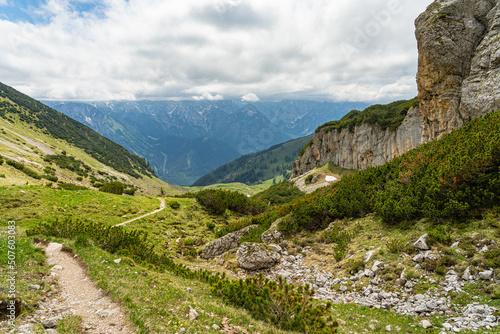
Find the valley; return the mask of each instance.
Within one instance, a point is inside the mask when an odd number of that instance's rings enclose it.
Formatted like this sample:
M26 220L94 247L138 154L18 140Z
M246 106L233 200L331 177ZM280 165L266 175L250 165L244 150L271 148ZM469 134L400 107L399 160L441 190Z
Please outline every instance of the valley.
M239 157L267 149L277 144L311 134L317 126L333 119L339 118L353 109L367 107L366 103L298 101L286 101L279 102L268 102L246 103L235 101L154 101L66 102L45 101L48 105L90 127L99 133L148 160L159 177L164 180L176 185L190 186L200 178L219 167Z
M162 333L177 334L225 333L235 334L500 333L500 107L498 103L500 2L477 0L436 0L417 19L418 65L416 98L368 106L363 103L298 101L263 102L252 92L237 100L222 100L222 95L203 94L190 100L75 102L40 102L0 82L0 331L10 334Z

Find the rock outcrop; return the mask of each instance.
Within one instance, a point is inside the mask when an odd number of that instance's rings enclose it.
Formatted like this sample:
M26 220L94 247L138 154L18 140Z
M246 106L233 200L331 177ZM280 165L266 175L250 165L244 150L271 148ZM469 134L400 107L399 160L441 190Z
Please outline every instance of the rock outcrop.
M266 245L253 243L243 243L240 247L237 252L238 260L240 267L246 270L254 270L270 268L280 261L280 255L276 249Z
M283 239L284 237L282 232L278 229L279 223L285 218L280 218L273 223L270 228L261 235L261 240L266 244L276 243L280 243Z
M416 19L416 34L419 52L417 83L420 108L425 126L423 141L437 139L449 132L464 125L476 117L500 108L500 38L500 2L492 0L437 0L428 9Z
M415 21L419 55L417 79L419 107L409 111L403 124L395 131L382 131L378 126L362 125L355 128L353 132L343 128L342 132L319 130L314 136L313 143L295 163L293 177L298 176L316 167L331 162L344 168L359 169L380 165L426 142L436 139L468 123L474 118L500 108L500 29L500 2L493 0L436 0Z
M362 169L381 165L406 152L420 145L422 136L423 123L419 108L413 108L408 111L407 116L401 126L395 132L388 129L382 130L377 126L365 124L355 127L353 132L346 128L340 131L334 130L328 132L322 129L313 136L313 144L305 150L304 154L295 162L293 176L299 176L316 167L331 163L348 169Z
M207 244L202 250L201 257L205 259L211 259L228 251L239 247L241 238L248 233L254 228L258 225L250 225L242 230L228 234Z

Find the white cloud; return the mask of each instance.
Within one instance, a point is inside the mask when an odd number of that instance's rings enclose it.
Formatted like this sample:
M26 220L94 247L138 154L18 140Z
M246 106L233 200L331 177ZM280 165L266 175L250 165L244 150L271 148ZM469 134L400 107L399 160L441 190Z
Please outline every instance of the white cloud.
M8 5L8 1L6 0L0 0L0 6L7 6Z
M190 99L249 98L248 91L263 99L306 98L374 101L415 96L416 90L415 78L417 55L413 21L431 1L389 0L339 0L335 1L313 0L190 0L176 1L150 0L104 0L93 12L75 13L72 0L49 0L38 11L51 20L40 24L14 23L0 19L2 54L0 58L0 77L7 84L11 84L40 99L74 99L78 100L164 98Z
M243 101L252 102L256 102L260 101L260 99L256 94L252 93L248 93L241 97L242 102Z
M195 100L199 100L197 101L204 100L214 101L217 100L223 100L224 98L221 94L211 95L213 94L209 93L206 92L201 95L191 97Z

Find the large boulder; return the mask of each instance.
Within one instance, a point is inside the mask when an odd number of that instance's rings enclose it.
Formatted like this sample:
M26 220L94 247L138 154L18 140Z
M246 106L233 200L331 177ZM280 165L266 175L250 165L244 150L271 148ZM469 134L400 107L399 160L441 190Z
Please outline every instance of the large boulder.
M239 248L237 252L237 259L239 264L241 268L248 270L254 270L270 268L279 262L280 256L278 252L273 248L263 244L251 243L243 243Z
M207 244L202 250L201 257L205 259L211 259L226 252L239 246L241 238L245 235L249 233L252 229L257 227L257 225L251 225L241 230L236 232L230 233L212 242Z

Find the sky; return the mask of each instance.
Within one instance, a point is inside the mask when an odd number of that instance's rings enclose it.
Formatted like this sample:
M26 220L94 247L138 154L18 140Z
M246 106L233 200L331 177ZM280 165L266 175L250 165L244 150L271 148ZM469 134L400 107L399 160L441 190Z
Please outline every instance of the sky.
M15 88L32 97L44 100L75 100L79 101L160 99L199 100L279 101L285 99L299 99L337 101L387 102L416 96L417 47L414 35L414 20L432 1L428 0L96 0L0 0L0 81Z

